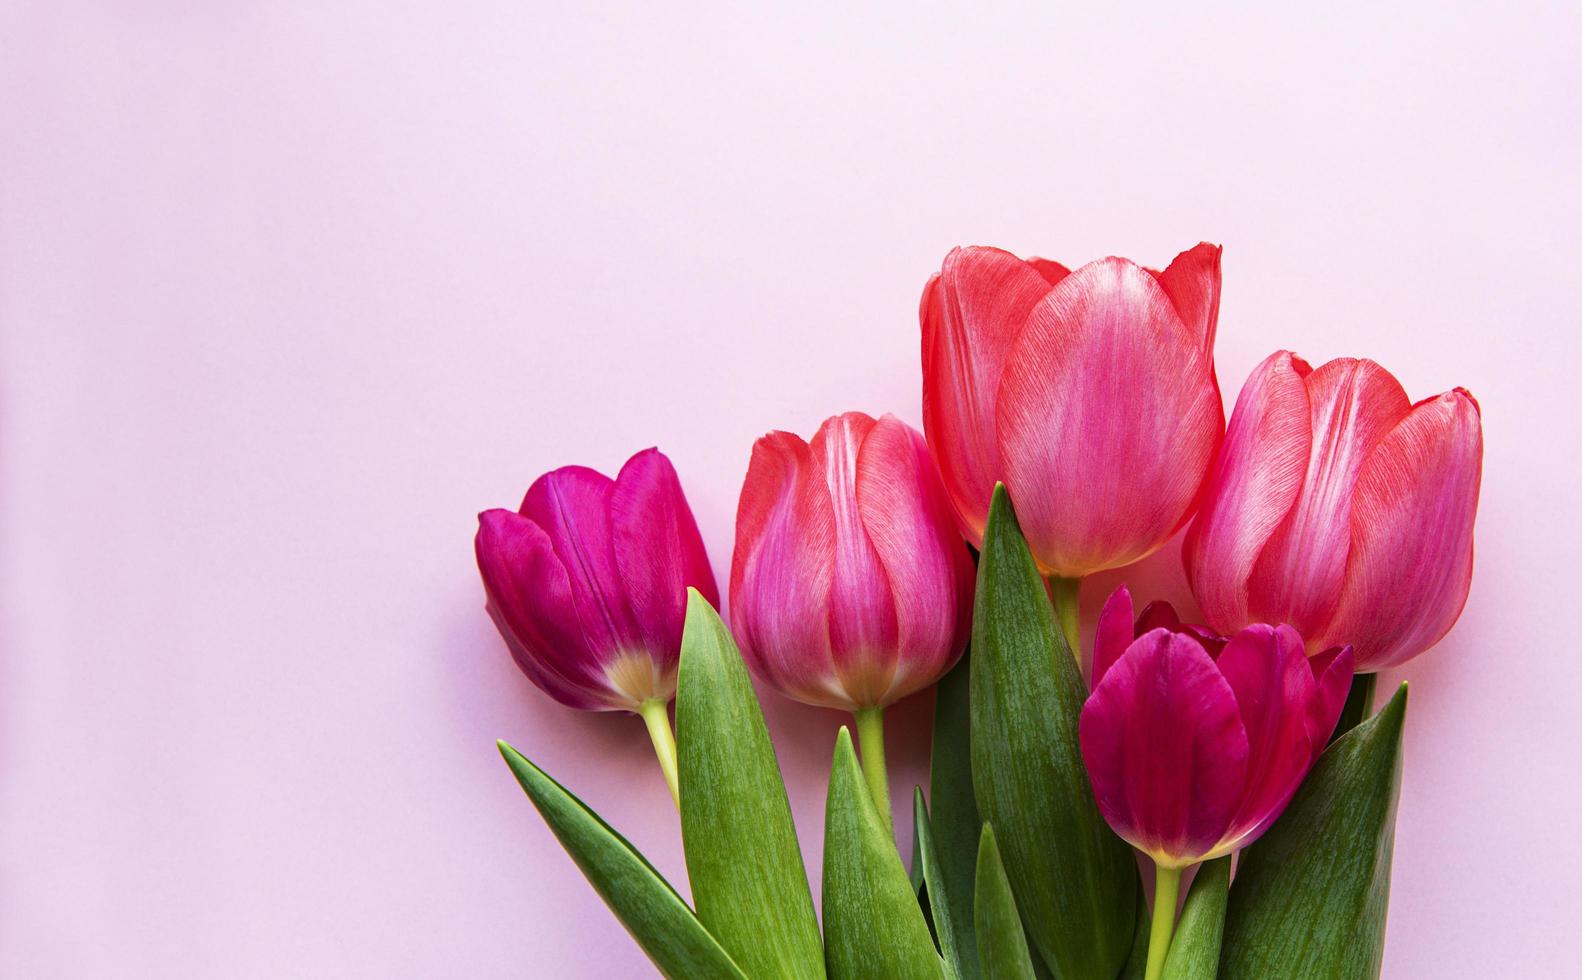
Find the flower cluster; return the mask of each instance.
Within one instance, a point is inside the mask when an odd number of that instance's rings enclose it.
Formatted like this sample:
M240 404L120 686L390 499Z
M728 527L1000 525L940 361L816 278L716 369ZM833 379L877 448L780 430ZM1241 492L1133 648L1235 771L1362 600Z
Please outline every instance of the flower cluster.
M1204 243L1183 252L1161 271L1112 256L1075 268L986 247L955 248L922 290L922 432L891 415L835 414L809 439L775 430L753 445L737 509L729 591L731 627L744 661L765 685L794 700L854 713L873 805L888 825L882 710L936 683L961 659L991 587L973 560L991 528L991 501L1003 485L1031 569L1047 582L1062 646L1087 667L1085 704L1068 718L1095 806L1114 833L1154 861L1161 884L1146 976L1163 970L1179 869L1247 848L1279 819L1336 732L1343 705L1373 689L1361 677L1424 653L1451 630L1469 593L1482 455L1479 404L1462 388L1413 403L1392 374L1371 360L1337 359L1316 368L1286 350L1269 355L1243 385L1227 426L1213 357L1221 297L1221 248ZM714 608L720 600L699 532L670 460L652 448L630 458L614 481L585 467L563 467L536 480L518 511L483 512L475 544L489 611L523 673L550 696L573 708L643 713L686 819L665 705L675 696L691 588ZM1104 603L1088 658L1076 624L1079 580L1148 557L1185 527L1184 573L1206 625L1185 624L1168 605L1152 603L1136 618L1124 586ZM1084 960L1045 935L1023 912L1027 933L1056 972L1085 976ZM1020 866L1004 873L1019 903L1041 900Z

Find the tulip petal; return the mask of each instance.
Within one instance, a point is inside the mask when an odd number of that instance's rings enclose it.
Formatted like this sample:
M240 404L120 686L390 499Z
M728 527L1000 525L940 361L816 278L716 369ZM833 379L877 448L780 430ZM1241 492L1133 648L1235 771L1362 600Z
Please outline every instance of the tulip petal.
M1309 722L1309 706L1319 695L1301 636L1288 625L1253 624L1231 638L1216 663L1234 692L1249 747L1246 789L1240 805L1217 852L1223 854L1252 842L1282 812L1315 758Z
M615 482L597 471L581 466L566 466L541 476L527 491L520 512L546 533L570 580L571 592L589 649L601 651L645 651L646 640L626 603L624 578L615 561L609 516L609 501Z
M864 441L877 423L864 413L850 412L827 419L810 443L811 454L821 468L832 506L835 535L828 626L829 644L835 667L849 696L860 706L871 706L888 688L896 667L897 627L891 583L864 526L857 499L858 463Z
M720 600L702 539L671 462L655 448L633 455L618 474L608 502L614 556L635 625L649 637L646 649L663 668L673 672L679 653L688 586L697 588L715 606Z
M1184 541L1183 560L1194 594L1209 624L1228 633L1249 622L1247 581L1265 543L1294 503L1308 465L1311 425L1304 378L1312 369L1288 351L1276 351L1255 368L1242 388L1205 493L1205 502Z
M1358 671L1367 672L1398 664L1435 644L1458 619L1469 590L1473 558L1473 531L1481 478L1482 436L1478 405L1467 392L1457 389L1420 403L1377 447L1358 476L1350 518L1350 551L1344 573L1341 605L1324 634L1324 641L1355 645Z
M561 703L583 710L609 710L627 706L599 693L609 691L600 656L588 645L578 625L579 620L570 580L547 534L529 519L503 508L480 513L475 545L478 565L488 599L486 607L520 668L534 683Z
M1082 752L1100 810L1116 833L1164 865L1177 867L1197 861L1220 841L1242 797L1248 774L1249 741L1232 688L1208 654L1193 638L1157 629L1140 637L1108 671L1082 711L1079 728Z
M1068 267L1058 262L1038 257L1031 257L1025 262L1042 276L1050 286L1054 286L1072 272Z
M1308 662L1315 679L1317 694L1309 703L1308 720L1307 724L1315 761L1327 745L1338 723L1348 697L1354 672L1354 652L1352 646L1330 648L1309 658Z
M1108 597L1101 611L1094 639L1092 675L1089 689L1096 689L1111 666L1124 654L1136 637L1133 625L1133 603L1128 589L1123 584Z
M886 414L871 429L860 447L856 472L856 499L862 525L884 570L893 601L898 659L888 689L879 693L875 705L886 705L931 683L949 669L963 650L970 622L974 566L959 535L952 510L922 436L893 415Z
M1382 367L1369 360L1337 359L1323 365L1306 378L1312 433L1306 474L1293 506L1267 541L1249 580L1249 606L1253 620L1291 623L1304 637L1315 637L1330 618L1339 599L1349 545L1353 489L1364 464L1378 444L1410 410L1410 403L1399 382Z
M1044 573L1075 577L1137 561L1163 544L1191 510L1223 429L1222 411L1204 350L1154 278L1134 263L1114 258L1091 263L1067 276L1036 306L1012 348L998 392L997 421L1005 480L1033 553Z
M1222 247L1204 242L1179 254L1164 271L1154 274L1175 307L1184 323L1198 336L1205 356L1212 358L1220 303Z
M829 642L829 612L835 533L833 510L821 468L807 443L789 432L773 432L756 441L738 509L730 591L732 624L744 657L754 670L775 688L808 703L840 707L850 706L835 681Z
M1003 479L995 404L998 384L1012 343L1035 306L1049 292L1062 267L1048 261L1036 266L994 247L955 248L944 260L941 273L928 282L921 303L924 430L966 537L980 547L993 487Z

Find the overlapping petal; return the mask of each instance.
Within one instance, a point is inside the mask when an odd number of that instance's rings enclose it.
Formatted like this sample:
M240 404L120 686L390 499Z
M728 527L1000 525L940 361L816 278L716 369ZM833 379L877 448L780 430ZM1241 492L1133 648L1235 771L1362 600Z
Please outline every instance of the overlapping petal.
M1075 577L1137 561L1163 544L1190 512L1223 430L1223 415L1201 336L1186 325L1156 278L1129 261L1113 258L1089 264L1064 278L1036 306L1010 351L997 396L997 425L1006 482L1031 549L1045 573Z
M857 501L863 528L886 573L896 621L893 676L876 700L887 703L927 686L949 669L963 650L969 626L975 567L954 523L951 507L922 436L894 416L886 414L871 428L859 454L856 478Z
M974 247L954 249L945 259L941 271L926 285L921 304L924 430L965 535L976 545L980 545L994 486L1003 479L995 406L1000 376L1011 346L1033 308L1066 273L1065 267L1046 260L1025 261L1001 249Z
M1479 407L1470 394L1458 388L1419 404L1377 446L1359 472L1350 515L1350 541L1339 605L1320 642L1353 644L1363 670L1376 670L1402 662L1441 639L1458 618L1469 592L1473 558L1473 530L1481 480L1482 440Z
M745 659L756 672L778 690L812 704L837 705L842 694L835 683L828 628L835 547L835 519L821 464L805 441L788 432L772 432L755 443L738 508L730 594L732 623Z
M1288 351L1278 351L1261 363L1243 386L1209 480L1204 503L1183 544L1183 559L1194 594L1208 621L1217 625L1247 623L1251 618L1248 608L1248 580L1265 544L1295 502L1306 472L1311 438L1311 423L1304 378L1312 369Z

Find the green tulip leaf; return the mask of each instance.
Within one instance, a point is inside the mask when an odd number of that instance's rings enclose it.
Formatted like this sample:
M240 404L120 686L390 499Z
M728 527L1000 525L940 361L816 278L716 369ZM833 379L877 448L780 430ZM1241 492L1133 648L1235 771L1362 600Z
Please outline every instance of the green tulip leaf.
M735 644L715 610L696 590L689 589L679 671L676 715L681 821L686 862L698 918L747 974L755 978L824 978L824 957L809 886L780 770L754 690Z
M841 727L837 740L827 796L822 902L828 975L834 980L912 980L943 977L943 965L894 844L894 839L876 809L857 761L848 729Z
M941 887L942 872L931 822L921 788L914 788L914 856L913 877L923 876L922 889L913 884L926 917L930 917L933 934L943 957L946 975L949 980L961 980L960 953L956 946L956 933L953 928L952 917L955 913L949 903L942 900L943 893L935 891ZM940 901L934 902L935 893L942 895ZM972 959L976 965L976 954Z
M1200 866L1190 888L1168 952L1163 972L1163 980L1215 980L1217 975L1230 878L1230 856L1225 856Z
M1025 933L1017 911L1009 880L1004 869L991 823L984 823L977 858L975 890L975 929L983 974L998 980L1037 980Z
M1017 903L1042 958L1062 980L1113 980L1126 959L1134 936L1137 872L1130 848L1109 830L1096 807L1079 749L1078 720L1087 693L1076 662L1055 623L1047 592L1016 521L1005 489L999 486L993 497L979 568L972 639L971 694L971 769L981 818L993 825Z
M1404 683L1383 709L1334 742L1320 758L1280 818L1259 841L1243 851L1229 896L1219 976L1225 980L1258 980L1272 976L1322 977L1337 980L1371 980L1378 977L1382 961L1407 696Z
M927 890L936 930L947 961L962 980L978 980L982 975L978 963L973 904L981 824L974 795L971 764L970 685L970 659L967 655L938 683L931 754L929 832L934 845L934 871Z
M1115 980L1145 980L1151 918L1145 891L1139 877L1135 889L1136 900L1134 917L1135 921L1134 930L1129 955Z
M724 980L747 980L745 975L688 908L676 891L630 844L581 801L504 741L498 743L502 756L548 826L600 896L664 976L674 978L720 978Z

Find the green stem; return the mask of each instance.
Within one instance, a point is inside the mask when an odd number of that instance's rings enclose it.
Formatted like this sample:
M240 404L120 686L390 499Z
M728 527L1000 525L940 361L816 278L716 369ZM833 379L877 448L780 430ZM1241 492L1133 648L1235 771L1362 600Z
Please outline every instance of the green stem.
M676 744L670 725L666 701L652 699L640 703L639 712L645 721L658 760L678 811L680 807Z
M861 753L862 768L873 800L885 827L894 833L890 806L885 755L882 706L855 710L854 714Z
M1377 673L1355 675L1335 728L1330 740L1332 742L1348 732L1372 715Z
M1050 576L1048 580L1054 610L1068 647L1079 665L1085 664L1080 631L1080 607L1079 598L1081 579Z
M1156 886L1145 975L1145 980L1160 980L1173 934L1182 869L1156 866Z

